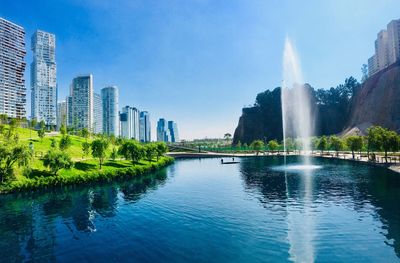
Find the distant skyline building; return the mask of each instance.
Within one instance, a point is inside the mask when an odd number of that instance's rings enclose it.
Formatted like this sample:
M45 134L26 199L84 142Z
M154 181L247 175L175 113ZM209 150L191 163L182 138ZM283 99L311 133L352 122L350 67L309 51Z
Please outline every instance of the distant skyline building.
M173 121L168 121L168 128L170 135L170 142L179 142L179 137L177 123Z
M31 116L39 122L44 121L46 125L57 125L57 92L56 63L55 56L56 40L55 35L50 33L38 30L33 34L31 41L31 47L33 54L33 60L31 64Z
M387 30L382 30L377 34L377 38L375 42L375 54L368 59L368 71L369 77L380 71L384 69L394 63L400 59L400 19L396 20L392 20L387 26Z
M157 123L157 141L164 142L171 142L171 136L170 131L169 131L167 122L164 118L160 118Z
M82 75L77 77L73 79L71 88L72 106L72 125L75 129L80 130L86 128L92 132L93 130L93 106L94 102L93 95L93 77L90 73L89 75Z
M94 119L93 128L93 132L96 134L102 134L103 132L103 107L101 95L97 93L94 93L94 100L93 113Z
M58 131L63 123L66 128L67 124L67 105L66 101L62 101L57 103L57 130L58 128Z
M24 75L26 64L24 60L26 54L25 43L25 32L24 28L9 21L2 18L0 18L0 114L6 114L10 117L17 118L21 118L26 117L26 91Z
M73 124L73 115L72 111L73 107L72 106L72 96L67 96L65 101L66 103L66 108L67 116L66 125L68 126L72 126Z
M139 133L139 110L134 107L126 106L122 108L122 112L120 114L121 136L121 137L129 139L134 139L138 141L140 140Z
M139 123L139 133L140 141L143 142L150 142L151 140L151 129L150 114L146 111L142 111L140 112Z
M119 128L119 117L118 92L118 88L115 86L108 86L101 90L102 105L103 117L103 133L109 135L113 135L118 136L120 135Z

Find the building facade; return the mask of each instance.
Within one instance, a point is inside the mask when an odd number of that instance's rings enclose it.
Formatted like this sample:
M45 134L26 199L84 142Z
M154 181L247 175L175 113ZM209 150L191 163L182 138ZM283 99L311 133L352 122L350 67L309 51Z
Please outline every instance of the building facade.
M0 114L7 114L9 117L20 118L26 117L26 92L24 74L26 64L24 60L26 54L25 43L25 33L24 28L2 18L0 18L0 96Z
M109 135L113 135L118 136L120 135L119 130L119 116L118 111L119 107L118 102L118 88L115 86L110 86L102 89L101 92L102 103L103 119L103 133Z
M150 142L151 140L151 131L150 114L146 111L142 111L140 112L139 123L139 133L140 141L143 142Z
M400 59L400 19L396 20L392 20L387 26L387 30L382 30L377 34L377 38L375 42L375 54L368 59L368 68L369 76L373 75L379 71L384 69L394 63Z
M57 130L59 130L63 124L66 128L67 126L67 103L66 101L62 101L57 103Z
M102 103L102 99L100 94L94 93L94 104L93 113L94 119L93 128L93 132L96 134L102 134L103 132L103 111L102 107L103 107Z
M121 137L129 139L134 139L138 141L140 140L139 133L139 110L134 107L126 106L122 108L122 112L120 114L121 136Z
M37 30L32 37L31 47L33 54L33 60L31 64L31 110L32 118L35 118L38 122L43 121L49 126L57 125L57 87L55 54L56 42L55 35L44 31Z
M179 137L177 123L173 121L168 121L168 128L170 135L170 142L179 142Z
M66 120L67 124L65 125L69 126L73 126L73 117L72 108L73 110L72 103L72 96L67 96L66 99L66 103L67 121Z
M171 136L170 131L169 131L167 122L164 118L160 118L157 123L157 141L164 142L171 142Z
M78 130L85 128L92 132L93 130L93 106L94 102L93 95L93 77L90 73L90 75L85 75L79 76L73 79L71 87L71 95L72 99L71 103L72 105L71 120L72 124L71 126Z

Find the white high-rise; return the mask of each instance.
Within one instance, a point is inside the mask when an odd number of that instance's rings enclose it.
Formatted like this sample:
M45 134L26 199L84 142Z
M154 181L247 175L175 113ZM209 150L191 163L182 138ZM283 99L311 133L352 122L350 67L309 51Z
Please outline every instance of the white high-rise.
M94 93L94 107L93 111L94 119L93 128L93 132L96 134L102 134L103 132L103 110L102 99L100 94Z
M127 106L125 106L122 110L121 114L120 115L121 133L121 137L129 139L134 139L138 141L140 140L139 131L139 110L133 107Z
M22 27L0 17L0 114L7 114L9 117L20 118L26 117L26 92L24 74L26 64L24 60L26 54L25 43L25 31Z
M119 113L118 108L119 110L118 99L118 88L115 86L108 86L101 90L102 105L103 117L103 133L109 135L113 135L118 136L120 135L119 130Z
M400 59L400 19L396 20L392 20L387 26L387 30L382 30L378 33L377 38L375 42L375 54L368 59L368 66L369 76L373 75L377 72L391 65Z
M32 43L33 60L31 64L31 110L32 118L36 118L37 122L44 121L48 125L57 125L57 84L56 73L55 50L55 35L44 31L37 30L32 37Z
M93 130L93 106L94 102L93 95L93 77L90 73L89 75L85 75L79 76L73 79L71 87L71 95L72 99L71 103L72 109L71 114L72 112L72 125L76 130L80 130L85 128L92 132Z

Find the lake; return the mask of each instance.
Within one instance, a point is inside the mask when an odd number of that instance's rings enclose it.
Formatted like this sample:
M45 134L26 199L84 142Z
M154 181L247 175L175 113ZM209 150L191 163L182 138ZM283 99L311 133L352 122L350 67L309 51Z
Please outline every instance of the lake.
M283 157L264 157L234 158L241 163L221 165L219 158L178 160L172 165L156 173L130 180L86 186L67 187L38 192L13 194L0 196L0 262L7 262L177 262L360 262L400 262L400 175L385 169L341 160L313 159L314 169L306 170L298 169L299 159L295 157L288 158L287 163L292 169L285 168Z

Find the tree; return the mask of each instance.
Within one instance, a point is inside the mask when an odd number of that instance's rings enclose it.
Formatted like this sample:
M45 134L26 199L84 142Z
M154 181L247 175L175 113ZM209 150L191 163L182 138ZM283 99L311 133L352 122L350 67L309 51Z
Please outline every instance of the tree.
M133 164L138 163L141 158L143 158L144 154L144 150L143 146L139 143L133 140L130 140L125 142L120 146L119 153L127 159L131 160Z
M276 152L274 151L278 150L279 146L279 143L275 140L270 140L268 143L268 149L273 152Z
M344 146L345 145L343 140L340 138L336 136L331 136L330 139L331 149L332 147L334 151L335 149L336 155L337 158L339 155L339 151L343 150Z
M60 132L62 135L66 135L67 134L67 130L64 124L61 124L60 131Z
M37 122L36 118L34 118L30 121L30 125L31 129L35 129L37 124Z
M41 140L42 141L45 136L45 129L41 128L37 131L39 137Z
M355 159L355 151L361 151L361 150L363 146L363 138L360 136L350 136L346 138L346 142L348 147L349 147L352 152L352 158Z
M382 146L382 140L383 128L379 126L371 126L371 127L367 129L367 144L368 158L369 156L369 152L372 151L377 151L381 150Z
M118 153L116 148L114 147L113 147L111 152L110 157L114 162L118 156Z
M51 150L44 156L43 160L43 164L44 166L49 168L55 177L60 169L70 169L73 165L73 163L69 155L65 152L55 150Z
M256 155L258 155L261 150L262 150L264 146L264 142L261 140L256 140L252 142L251 147L251 149L252 147L255 152L256 150Z
M52 148L56 148L57 146L57 142L55 138L51 138L51 143L50 147Z
M149 143L145 145L145 155L146 159L150 162L152 162L153 158L157 155L157 147L156 145L152 143Z
M230 133L226 133L225 135L224 133L224 139L228 141L231 139L232 135Z
M156 151L157 161L158 161L160 157L164 155L167 151L167 145L163 142L157 142L156 145Z
M61 140L60 138L59 147L62 152L63 151L67 149L72 145L72 141L69 135L64 135L66 136L62 136Z
M40 129L41 129L45 130L46 126L45 122L43 121L44 120L40 121L39 125Z
M80 133L81 133L81 137L86 138L86 140L89 136L89 132L87 128L83 128Z
M82 145L82 154L83 152L82 160L85 156L86 158L90 153L90 143L88 142L83 142Z
M91 146L92 150L92 155L94 158L98 158L99 160L100 170L102 167L102 165L106 156L106 152L108 147L108 141L102 138L98 139L96 139L92 142Z
M326 151L328 144L328 142L326 136L322 136L319 140L318 145L317 149L321 151L321 156L323 153L325 149Z
M0 114L0 118L1 124L7 124L8 117L7 114Z
M387 164L387 159L388 151L397 151L399 142L398 141L398 136L396 132L388 130L389 129L384 129L383 128L381 137L382 139L382 147L385 153L385 161Z
M0 144L0 178L2 183L7 179L13 175L13 169L16 164L19 166L25 166L28 164L32 157L31 151L29 149L26 145L3 144L2 144Z

